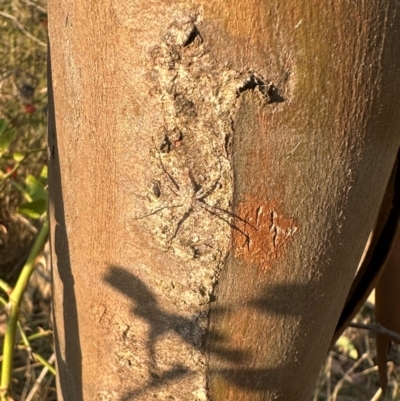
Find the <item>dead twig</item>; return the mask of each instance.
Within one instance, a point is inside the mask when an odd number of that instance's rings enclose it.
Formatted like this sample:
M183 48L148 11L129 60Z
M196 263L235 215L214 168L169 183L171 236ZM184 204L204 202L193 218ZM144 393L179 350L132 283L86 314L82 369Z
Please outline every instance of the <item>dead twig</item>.
M375 324L352 323L348 326L356 328L369 330L380 334L385 335L391 338L391 340L397 343L400 343L400 334L386 328L380 324L379 323Z
M37 392L40 388L42 382L44 378L48 371L48 367L44 367L41 372L35 383L32 388L30 392L26 398L25 401L31 401ZM55 355L54 352L48 361L49 364L52 364L55 360Z
M31 34L27 31L25 29L22 24L18 21L16 17L13 16L2 11L0 11L0 15L4 16L6 18L11 19L20 30L28 37L33 40L40 45L44 47L47 47L47 44L43 42Z
M329 401L337 401L339 392L343 386L346 381L350 383L353 383L353 379L351 376L358 366L360 366L363 361L368 357L368 353L364 353L345 373L343 377L337 382L333 392L332 396L330 396Z
M27 0L21 0L29 6L33 7L37 9L44 14L47 14L47 10L46 9L31 1Z

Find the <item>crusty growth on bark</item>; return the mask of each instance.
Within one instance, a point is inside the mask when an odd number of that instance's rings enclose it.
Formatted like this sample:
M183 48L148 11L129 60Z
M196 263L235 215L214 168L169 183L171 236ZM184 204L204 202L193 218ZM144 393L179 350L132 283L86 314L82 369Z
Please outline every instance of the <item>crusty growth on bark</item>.
M138 214L137 219L146 219L158 241L169 250L184 255L189 258L216 261L225 251L231 225L232 182L231 149L238 96L245 90L254 90L259 93L261 102L269 102L274 94L274 85L265 82L256 74L251 72L243 73L228 69L205 51L200 31L201 19L199 14L177 18L171 24L162 44L154 46L149 53L153 67L150 77L152 84L152 94L159 98L164 122L154 137L154 147L151 151L154 179L149 186L147 210Z

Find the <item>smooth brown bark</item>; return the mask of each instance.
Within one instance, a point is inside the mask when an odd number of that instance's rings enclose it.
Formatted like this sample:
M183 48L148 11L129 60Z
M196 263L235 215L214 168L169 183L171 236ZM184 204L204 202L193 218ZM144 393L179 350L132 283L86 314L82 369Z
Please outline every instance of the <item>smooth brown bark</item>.
M329 343L361 255L379 209L399 145L400 44L396 36L400 26L400 11L395 1L379 0L368 4L340 1L323 4L306 1L185 1L89 2L76 1L49 2L49 28L54 96L54 120L49 129L52 248L54 272L54 306L61 397L64 401L173 399L180 400L307 400Z

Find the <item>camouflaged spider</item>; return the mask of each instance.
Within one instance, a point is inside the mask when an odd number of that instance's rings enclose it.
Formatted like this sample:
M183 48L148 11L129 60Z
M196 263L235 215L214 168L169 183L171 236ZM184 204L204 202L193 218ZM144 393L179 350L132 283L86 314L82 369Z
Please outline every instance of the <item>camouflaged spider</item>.
M231 219L236 219L245 222L242 218L227 210L214 205L210 205L205 200L218 189L221 187L221 171L216 179L208 189L203 188L203 186L197 182L193 174L189 168L187 168L187 174L190 182L191 196L187 196L188 202L165 205L136 218L138 220L158 213L165 209L180 208L186 206L186 210L181 216L176 224L174 231L168 240L169 245L177 236L182 226L192 214L197 206L199 206L210 214L222 220L234 229L238 231L245 236L247 243L248 241L248 234L232 223ZM180 196L181 188L177 182L167 170L160 159L160 163L163 171L168 177L177 192L172 191L176 196ZM160 189L158 185L156 197L160 197Z
M202 186L196 181L193 175L189 169L188 174L191 184L193 191L190 203L187 209L179 220L173 233L170 239L170 243L177 235L181 227L184 223L190 216L193 212L196 205L198 205L211 214L216 215L215 211L213 209L217 210L215 206L211 206L205 202L205 199L213 193L220 187L220 183L221 175L216 179L209 189L204 190ZM181 206L185 206L184 204Z

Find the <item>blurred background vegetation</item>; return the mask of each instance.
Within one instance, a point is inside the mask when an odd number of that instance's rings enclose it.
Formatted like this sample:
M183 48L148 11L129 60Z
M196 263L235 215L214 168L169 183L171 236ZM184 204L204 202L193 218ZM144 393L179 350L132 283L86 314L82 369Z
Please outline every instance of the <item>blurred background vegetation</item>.
M46 116L47 94L46 80L47 18L46 2L42 0L0 0L0 181L0 279L12 287L17 281L45 217L47 205L46 192L47 179ZM22 331L18 333L12 378L12 396L14 400L37 401L56 400L54 377L46 368L47 373L43 375L44 367L39 358L53 362L54 358L50 328L50 284L46 246L37 258L35 272L24 295L20 316ZM7 318L4 302L0 306L0 358L3 363L3 342ZM21 340L21 332L30 337L29 346ZM2 286L1 299L7 301L7 295Z
M47 161L46 140L46 108L47 100L46 77L47 23L47 15L44 1L32 2L28 0L22 1L0 0L0 35L1 39L0 54L0 118L6 121L8 130L13 130L14 134L9 147L0 157L0 276L13 284L18 276L18 267L24 263L37 230L36 224L15 211L25 201L23 193L20 189L25 187L25 180L28 174L38 178Z
M1 39L0 54L0 279L9 285L14 286L26 261L46 213L46 182L47 178L46 117L47 93L46 80L47 24L46 0L0 0L0 35ZM56 399L54 375L38 360L37 355L54 365L50 317L50 288L48 250L47 244L36 260L36 268L24 296L20 317L21 325L25 334L33 337L28 348L18 337L14 361L12 397L16 401L51 401ZM373 333L364 330L349 328L328 355L320 374L312 401L349 401L400 400L398 358L396 346L392 351L391 373L388 393L385 398L380 395ZM373 297L356 318L357 322L369 323L373 321ZM7 319L6 308L0 305L0 361L2 357L3 340ZM7 294L0 292L1 298L7 300ZM310 352L314 349L310 343Z

